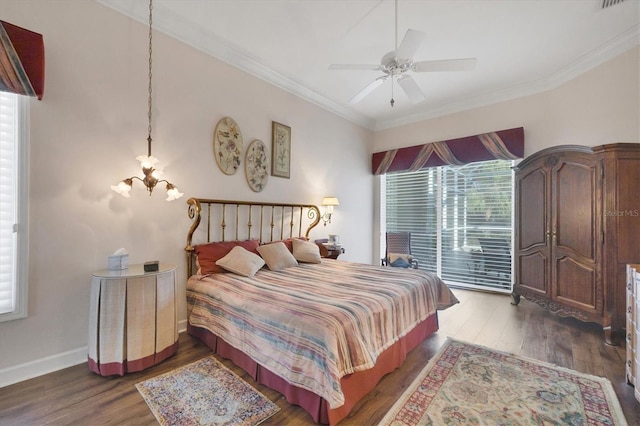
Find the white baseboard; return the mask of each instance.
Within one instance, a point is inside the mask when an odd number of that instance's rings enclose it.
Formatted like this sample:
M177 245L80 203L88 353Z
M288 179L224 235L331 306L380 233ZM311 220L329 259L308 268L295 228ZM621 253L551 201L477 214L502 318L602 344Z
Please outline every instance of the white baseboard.
M185 332L187 331L187 327L188 321L189 320L186 319L178 321L178 332L181 333Z
M72 366L87 362L88 347L87 346L61 353L0 370L0 388L26 380L56 371Z
M62 369L87 362L88 346L80 348L32 361L3 369L0 369L0 388ZM185 332L187 328L187 319L178 322L178 329L179 333Z

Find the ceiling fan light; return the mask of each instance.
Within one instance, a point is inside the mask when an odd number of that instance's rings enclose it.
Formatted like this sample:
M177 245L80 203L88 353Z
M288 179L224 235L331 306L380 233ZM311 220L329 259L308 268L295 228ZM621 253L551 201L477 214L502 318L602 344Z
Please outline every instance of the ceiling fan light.
M381 59L378 67L365 64L333 64L329 66L329 70L378 70L385 74L375 80L350 99L348 103L352 105L359 102L379 86L388 77L396 78L412 103L416 104L425 101L426 98L417 84L413 79L402 81L404 77L410 77L409 73L418 72L460 71L473 70L476 64L476 58L442 60L414 61L414 56L428 37L424 32L412 29L407 30L401 43L398 45L398 0L395 0L395 25L394 29L395 43L395 49L385 54ZM393 96L393 83L392 85L391 108L395 103ZM621 0L602 0L606 1L623 1Z

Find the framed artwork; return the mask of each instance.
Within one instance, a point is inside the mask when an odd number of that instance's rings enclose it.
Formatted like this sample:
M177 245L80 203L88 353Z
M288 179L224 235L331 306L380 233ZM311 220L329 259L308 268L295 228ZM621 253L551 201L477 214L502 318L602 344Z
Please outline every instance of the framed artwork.
M245 160L245 173L247 181L251 189L255 192L261 192L266 186L269 175L269 157L264 143L260 140L254 140L249 145L246 151Z
M272 151L271 174L278 177L290 178L291 145L291 127L276 122L272 122Z
M222 172L228 175L234 175L240 164L241 158L243 151L243 138L239 127L235 121L229 117L223 117L217 124L214 131L213 143L214 147L214 155L217 163Z

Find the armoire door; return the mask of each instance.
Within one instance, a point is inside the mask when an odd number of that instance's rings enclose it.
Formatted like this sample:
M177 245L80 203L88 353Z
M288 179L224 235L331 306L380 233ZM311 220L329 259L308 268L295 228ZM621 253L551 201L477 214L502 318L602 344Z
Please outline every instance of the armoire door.
M524 292L528 294L532 293L547 298L551 296L550 291L551 281L550 264L550 213L551 201L550 186L551 173L543 158L529 165L517 175L516 182L516 228L516 277L515 286L516 293Z
M585 312L598 313L603 312L603 286L598 285L600 269L598 256L602 238L601 189L602 185L601 162L591 156L578 153L573 153L563 156L559 156L557 164L553 166L551 178L551 264L551 299Z

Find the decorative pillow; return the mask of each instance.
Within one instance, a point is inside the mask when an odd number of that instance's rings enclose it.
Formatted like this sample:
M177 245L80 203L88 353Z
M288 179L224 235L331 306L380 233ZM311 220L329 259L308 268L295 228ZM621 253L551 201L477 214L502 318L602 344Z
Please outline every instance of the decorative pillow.
M297 261L301 262L312 263L321 263L321 258L319 248L317 244L308 241L297 239L292 240L293 250L293 255Z
M277 242L275 243L259 246L257 250L264 260L268 268L273 271L277 271L285 269L292 266L297 266L298 262L283 242Z
M295 238L291 238L264 243L267 245L272 244L280 242L284 243L288 250L292 253L293 253L293 240L298 240L307 241L309 240L305 237L293 237Z
M413 256L405 254L398 254L390 253L388 256L390 266L407 268L411 266L410 262Z
M218 242L203 244L195 246L196 261L198 269L197 273L203 275L227 272L215 263L226 255L236 246L240 246L244 248L248 251L257 254L257 248L260 243L256 240L247 240L245 241L238 241Z
M251 277L261 268L264 266L265 262L259 255L250 252L238 245L231 249L227 255L217 261L216 264L224 269L239 275Z

